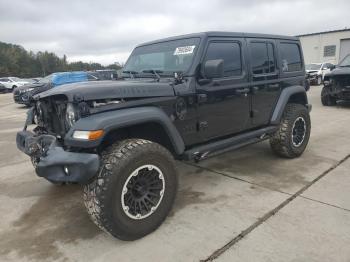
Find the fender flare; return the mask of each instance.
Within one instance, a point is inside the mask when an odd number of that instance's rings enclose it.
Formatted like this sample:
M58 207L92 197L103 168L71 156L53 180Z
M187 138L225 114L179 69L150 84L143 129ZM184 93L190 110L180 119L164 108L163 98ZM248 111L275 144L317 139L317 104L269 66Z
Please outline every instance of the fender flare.
M117 129L139 124L153 122L160 124L164 129L169 137L175 152L179 155L183 153L185 149L184 141L183 140L176 128L170 119L165 113L164 111L157 107L138 107L134 108L122 109L121 110L105 112L88 116L88 117L79 119L72 127L65 136L65 146L88 148L97 147L109 132ZM94 141L89 141L74 139L72 134L76 130L84 130L88 131L93 130L99 130L104 129L105 135L101 138Z
M270 123L273 125L278 125L280 122L285 108L289 100L292 95L300 93L304 94L306 99L306 103L305 106L307 106L307 97L305 88L302 86L293 86L283 89L282 91L277 102L271 118Z

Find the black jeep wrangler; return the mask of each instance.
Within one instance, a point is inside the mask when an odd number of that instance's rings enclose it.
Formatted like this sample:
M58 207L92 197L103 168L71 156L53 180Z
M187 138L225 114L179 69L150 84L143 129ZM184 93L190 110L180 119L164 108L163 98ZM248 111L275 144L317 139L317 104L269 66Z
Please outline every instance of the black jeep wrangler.
M178 182L175 160L199 160L250 144L269 139L273 151L282 157L293 158L300 156L305 149L309 139L311 126L309 112L312 108L308 103L305 87L306 83L303 58L299 39L292 37L241 33L207 32L169 38L143 44L134 49L125 65L121 79L114 81L87 82L61 86L37 95L35 106L29 110L24 130L17 134L17 147L30 156L37 174L54 183L73 182L84 185L84 200L88 212L98 226L115 237L125 240L136 240L155 230L164 220L172 207L176 195ZM27 125L36 124L33 132L27 131Z
M326 74L324 78L324 86L321 92L321 101L324 106L332 106L336 105L337 101L341 100L346 101L350 101L350 53L340 62L336 68L332 68L332 71Z

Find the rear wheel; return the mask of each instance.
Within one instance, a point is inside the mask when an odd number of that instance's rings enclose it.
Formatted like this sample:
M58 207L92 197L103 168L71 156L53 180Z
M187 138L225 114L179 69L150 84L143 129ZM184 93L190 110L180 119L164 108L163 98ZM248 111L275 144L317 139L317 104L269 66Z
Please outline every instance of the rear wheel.
M84 201L88 212L95 223L102 229L117 238L124 240L134 240L142 237L150 233L160 226L170 211L174 201L177 190L177 175L174 160L170 152L160 145L147 140L137 139L131 139L115 143L102 153L101 167L99 173L94 181L84 187Z
M322 105L327 106L332 106L336 105L336 98L331 95L328 88L327 87L323 87L321 93L321 99Z
M300 156L304 151L307 145L310 136L311 124L309 113L307 109L304 105L291 103L286 106L279 128L270 140L270 144L273 151L280 156L288 158L294 158Z

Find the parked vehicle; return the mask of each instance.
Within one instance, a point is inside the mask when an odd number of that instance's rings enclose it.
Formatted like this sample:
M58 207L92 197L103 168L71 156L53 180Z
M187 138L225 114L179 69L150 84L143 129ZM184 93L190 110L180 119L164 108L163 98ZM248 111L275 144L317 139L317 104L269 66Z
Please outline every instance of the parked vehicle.
M337 101L340 100L350 101L350 53L339 63L337 67L330 72L325 75L324 80L324 86L321 93L321 101L324 106L332 106L336 105Z
M300 42L296 37L241 33L208 32L168 38L143 44L135 48L126 62L121 80L78 83L55 88L35 96L36 106L29 110L24 130L17 133L17 147L30 156L38 175L54 183L73 182L84 185L84 200L88 212L97 225L115 237L125 240L134 240L142 237L158 228L170 211L176 195L178 181L175 160L192 160L199 161L217 154L269 139L273 152L285 158L299 157L304 151L309 141L311 123L309 113L310 109L305 88L305 70ZM34 122L37 126L33 133L25 129Z
M87 72L76 71L74 72L60 72L51 74L46 77L41 79L35 83L29 84L16 88L13 93L13 96L15 103L22 104L29 106L32 102L32 96L39 93L60 85L71 83L82 82L87 81L98 80L98 78Z
M8 90L5 85L4 85L0 83L0 92L3 93L8 91Z
M4 78L0 78L0 83L5 86L8 92L12 92L16 87L19 87L29 83L29 82L23 79L22 79L15 77L2 77Z
M310 64L307 64L305 67L307 75L307 78L310 82L310 84L319 85L321 85L323 81L324 75L330 71L330 68L334 67L334 65L330 63L314 63Z
M112 69L106 69L102 70L98 70L90 72L90 74L96 77L100 80L116 80L118 77L117 71Z

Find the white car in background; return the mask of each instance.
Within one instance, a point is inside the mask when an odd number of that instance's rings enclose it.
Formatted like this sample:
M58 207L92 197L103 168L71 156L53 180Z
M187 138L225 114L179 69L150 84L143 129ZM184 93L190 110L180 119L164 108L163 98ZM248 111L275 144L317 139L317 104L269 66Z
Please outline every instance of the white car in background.
M27 80L22 79L15 77L2 77L4 78L0 78L0 84L2 84L8 91L12 91L17 87L22 86L29 83Z
M323 81L324 75L331 70L334 66L333 64L326 62L324 63L315 63L307 64L305 67L307 78L310 82L310 84L312 84L321 85Z

